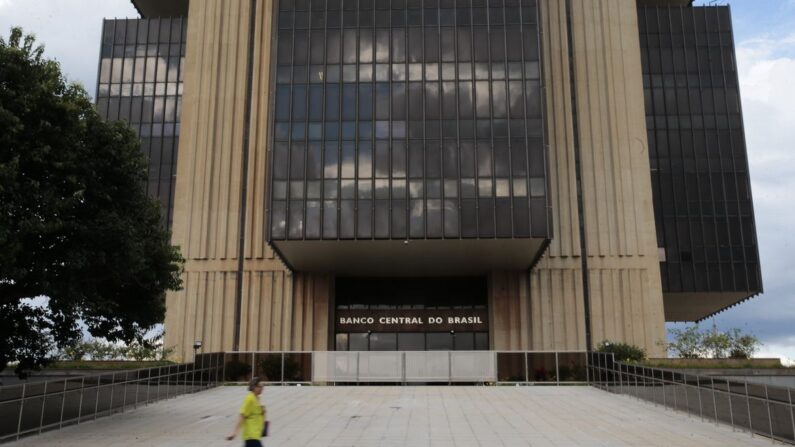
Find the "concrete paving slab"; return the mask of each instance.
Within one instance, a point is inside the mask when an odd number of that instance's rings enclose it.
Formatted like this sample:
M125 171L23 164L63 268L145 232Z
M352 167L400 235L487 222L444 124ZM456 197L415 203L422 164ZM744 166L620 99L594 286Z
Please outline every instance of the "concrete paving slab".
M575 447L620 446L692 446L697 447L770 446L770 440L750 436L747 432L733 431L731 427L707 422L627 397L614 395L589 387L362 387L270 387L265 389L262 400L266 404L271 425L271 436L263 440L265 446L408 446L459 447L470 446ZM229 442L224 439L235 423L236 412L246 392L244 387L223 387L161 402L135 410L22 440L11 446L55 445L60 446L228 446L242 444L239 440Z

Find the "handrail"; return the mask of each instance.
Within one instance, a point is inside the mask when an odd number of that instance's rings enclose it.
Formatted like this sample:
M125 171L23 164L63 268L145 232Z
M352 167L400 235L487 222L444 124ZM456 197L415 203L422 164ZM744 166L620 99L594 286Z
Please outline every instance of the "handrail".
M33 435L136 408L157 401L216 387L222 378L223 355L219 353L197 355L194 362L148 368L80 376L72 376L62 379L34 382L0 387L0 443L17 440L24 436Z
M198 354L192 363L92 375L72 376L62 379L0 387L0 443L125 411L160 400L212 388L223 382L246 382L256 375L271 384L290 385L299 384L392 383L473 383L543 385L572 385L588 383L587 353L583 351L344 351L257 351Z
M613 354L590 352L588 356L589 380L592 386L613 393L627 395L707 420L725 424L748 431L752 436L760 435L785 443L795 444L795 389L754 383L744 380L732 380L668 369L656 368L616 361Z

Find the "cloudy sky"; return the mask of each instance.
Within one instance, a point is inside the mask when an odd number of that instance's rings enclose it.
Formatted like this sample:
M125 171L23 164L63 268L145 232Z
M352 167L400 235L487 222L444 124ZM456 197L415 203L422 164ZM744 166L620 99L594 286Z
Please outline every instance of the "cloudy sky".
M765 294L720 315L713 320L720 328L738 327L753 332L765 342L761 355L784 356L795 360L795 253L795 124L795 0L737 0L732 2L739 69L761 255ZM18 25L35 34L45 45L48 56L58 59L70 79L80 82L93 93L96 78L102 18L136 17L137 13L128 0L0 0L0 34L7 36L10 26Z

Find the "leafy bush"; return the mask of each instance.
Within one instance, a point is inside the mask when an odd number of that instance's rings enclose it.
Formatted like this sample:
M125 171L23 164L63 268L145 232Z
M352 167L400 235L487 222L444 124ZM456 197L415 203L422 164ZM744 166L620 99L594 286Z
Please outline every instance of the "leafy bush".
M597 352L606 353L613 353L616 361L627 362L640 362L646 358L646 354L645 350L637 346L621 342L613 342L606 340L597 346Z
M715 327L713 330L703 334L702 342L703 350L706 351L708 356L712 358L721 359L727 358L732 347L732 338L728 332L719 332Z
M730 336L731 344L729 356L733 359L750 359L758 351L761 344L758 338L750 334L742 334L740 330L735 328L731 332Z
M758 351L761 344L758 338L750 334L745 334L739 328L734 328L727 331L718 331L716 327L701 331L697 324L683 329L670 329L669 333L673 340L662 345L675 357L690 359L705 358L723 359L727 358L742 359L750 359Z
M704 355L703 340L703 335L699 330L698 326L692 326L683 330L679 329L670 329L669 334L673 337L673 341L668 343L664 343L667 351L672 352L676 357L689 359L700 358Z
M83 360L87 354L89 349L86 342L82 341L78 341L68 346L63 347L60 352L58 356L59 360L79 361Z
M149 337L137 337L128 344L118 343L111 343L104 339L99 338L91 339L84 338L62 348L57 355L57 359L74 361L89 360L95 361L124 360L147 361L165 361L175 349L165 347L163 343L163 332Z

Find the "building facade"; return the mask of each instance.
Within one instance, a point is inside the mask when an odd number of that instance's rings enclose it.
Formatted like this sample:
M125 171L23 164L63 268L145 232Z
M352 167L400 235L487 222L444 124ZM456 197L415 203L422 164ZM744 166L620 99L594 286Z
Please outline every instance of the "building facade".
M164 202L174 237L186 259L183 290L167 295L166 343L187 359L195 339L211 350L581 350L607 339L630 342L661 356L666 321L699 321L762 291L729 8L692 6L687 1L615 0L337 0L134 1L144 19L105 21L97 107L110 119L125 119L138 130L151 161L150 191Z

